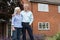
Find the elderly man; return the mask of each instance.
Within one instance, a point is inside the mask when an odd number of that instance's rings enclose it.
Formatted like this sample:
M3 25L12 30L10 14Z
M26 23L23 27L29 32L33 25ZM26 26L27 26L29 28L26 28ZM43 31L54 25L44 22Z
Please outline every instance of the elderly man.
M31 11L29 9L29 5L28 4L24 4L24 10L20 12L22 13L20 14L22 17L22 22L23 30L22 28L23 32L23 40L26 40L26 29L29 35L31 40L35 40L34 39L31 26L30 25L32 24L33 20L33 15Z

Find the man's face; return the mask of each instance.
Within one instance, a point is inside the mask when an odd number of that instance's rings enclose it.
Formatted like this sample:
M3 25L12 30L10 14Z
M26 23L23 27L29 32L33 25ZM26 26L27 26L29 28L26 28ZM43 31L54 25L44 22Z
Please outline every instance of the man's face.
M24 10L26 11L30 9L29 8L28 6L24 6Z

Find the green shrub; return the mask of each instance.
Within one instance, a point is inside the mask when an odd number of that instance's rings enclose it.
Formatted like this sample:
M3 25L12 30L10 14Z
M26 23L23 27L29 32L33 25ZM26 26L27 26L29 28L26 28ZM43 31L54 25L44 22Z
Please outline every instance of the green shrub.
M60 40L60 34L59 32L56 36L56 40Z

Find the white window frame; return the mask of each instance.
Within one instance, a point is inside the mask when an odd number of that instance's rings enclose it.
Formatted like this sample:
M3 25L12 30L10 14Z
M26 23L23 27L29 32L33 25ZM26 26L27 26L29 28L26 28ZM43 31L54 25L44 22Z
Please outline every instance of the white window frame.
M60 13L60 6L58 6L58 13Z
M49 12L49 5L48 4L44 4L38 3L38 11L47 12Z
M29 1L31 0L27 0Z
M38 26L38 30L50 30L50 23L48 22L38 22ZM40 24L39 23L48 23L48 29L46 28L44 29L39 27ZM46 25L47 24L45 24L45 25ZM43 26L42 25L42 27L43 27Z

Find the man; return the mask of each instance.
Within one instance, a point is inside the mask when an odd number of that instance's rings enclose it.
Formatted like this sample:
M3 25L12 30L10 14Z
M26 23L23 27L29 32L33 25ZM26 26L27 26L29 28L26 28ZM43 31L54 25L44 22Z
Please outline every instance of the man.
M33 15L31 11L29 9L29 5L28 4L24 4L24 9L25 10L21 11L22 21L23 30L22 28L23 32L22 30L23 34L23 40L26 40L26 29L29 35L31 40L35 40L34 39L31 26L30 25L32 24L33 20Z

